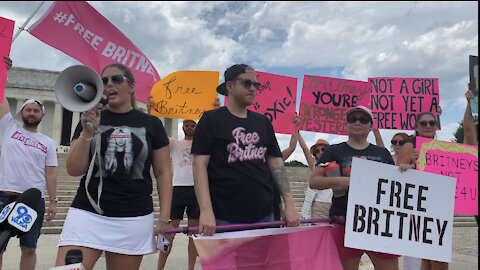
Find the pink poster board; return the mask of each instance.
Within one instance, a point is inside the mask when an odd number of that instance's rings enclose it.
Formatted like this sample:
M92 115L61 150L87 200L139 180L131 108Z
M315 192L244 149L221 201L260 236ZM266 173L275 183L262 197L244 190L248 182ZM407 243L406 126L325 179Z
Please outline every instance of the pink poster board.
M455 204L454 209L454 214L478 215L478 146L474 146L442 141L434 140L420 137L416 137L416 144L419 155L417 162L417 170L444 175L456 178Z
M264 72L256 71L257 76L257 80L261 85L260 89L258 90L253 104L246 108L250 110L265 115L272 123L275 133L288 134L293 134L295 130L295 126L293 121L296 111L297 78L278 75ZM228 98L225 96L225 104L228 104Z
M369 107L371 88L371 84L367 82L325 77L308 75L304 75L299 115L302 121L300 125L299 130L345 135L346 114L345 113L350 107L362 105Z
M9 56L11 47L13 33L14 25L14 21L1 17L0 18L0 102L2 102L4 96L5 86L7 78L7 69L4 63L3 56Z
M440 118L436 108L440 105L439 94L439 88L438 79L434 78L407 78L385 77L368 78L368 80L372 85L371 102L374 119L374 128L385 129L414 130L415 128L416 115L422 112L432 112L437 118L438 123L440 123Z

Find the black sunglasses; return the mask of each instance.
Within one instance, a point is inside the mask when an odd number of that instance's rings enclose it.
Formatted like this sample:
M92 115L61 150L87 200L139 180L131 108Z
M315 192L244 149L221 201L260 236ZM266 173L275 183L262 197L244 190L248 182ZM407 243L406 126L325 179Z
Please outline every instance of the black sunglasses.
M125 80L130 83L130 80L122 74L117 74L119 75L114 75L110 77L103 77L101 78L104 85L104 86L108 84L108 79L110 78L113 83L116 84L120 84L124 82Z
M317 154L321 151L319 149L315 149L314 152L314 154ZM324 148L320 148L323 153L327 147L322 147Z
M431 127L437 126L437 122L435 120L432 120L428 121L420 121L419 123L422 127L426 127L428 123Z
M397 144L401 146L405 144L407 142L404 140L397 140L399 141L395 140L392 140L391 143L393 145L397 145Z
M357 122L357 120L359 120L361 124L366 124L371 122L369 118L365 117L358 117L354 116L350 116L346 118L348 123L353 124Z
M256 82L252 82L252 81L248 79L244 79L238 78L237 79L233 79L232 81L234 80L238 80L242 81L243 86L247 89L251 89L249 88L253 85L255 89L259 90L261 85L260 83Z

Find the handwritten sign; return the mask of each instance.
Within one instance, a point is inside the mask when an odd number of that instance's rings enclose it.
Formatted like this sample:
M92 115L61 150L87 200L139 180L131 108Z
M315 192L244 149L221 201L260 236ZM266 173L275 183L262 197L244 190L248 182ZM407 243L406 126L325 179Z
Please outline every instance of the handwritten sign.
M438 123L440 123L440 118L436 108L439 106L439 90L438 79L424 78L404 78L382 77L368 79L372 86L371 102L374 119L374 128L383 129L415 130L416 115L422 112L432 112L437 118Z
M345 135L346 114L344 113L351 107L362 105L368 107L370 101L371 85L366 82L357 81L317 76L305 75L303 83L299 115L302 121L299 128L300 130Z
M154 104L151 111L152 115L159 117L186 119L199 120L204 112L210 110L214 109L213 102L217 95L216 88L219 82L219 72L213 71L178 71L169 75L154 85L151 91L152 101Z
M295 130L295 126L293 120L296 110L297 78L278 75L264 72L256 71L257 76L257 80L261 85L260 89L257 92L253 104L246 108L250 110L265 115L271 122L274 129L275 133L289 134L293 134ZM225 104L228 104L228 97L225 97Z
M454 213L459 214L474 215L478 215L478 146L473 146L429 139L420 137L416 137L416 144L419 151L419 157L417 161L417 170L444 175L456 178L455 201Z
M7 69L4 63L3 56L9 56L11 47L13 33L14 25L14 21L1 17L0 18L0 102L2 101L4 96L5 86L7 78Z
M410 256L445 262L451 262L455 178L412 170L401 173L396 166L357 158L353 158L347 207L347 212L345 228L345 246L348 247L386 253Z

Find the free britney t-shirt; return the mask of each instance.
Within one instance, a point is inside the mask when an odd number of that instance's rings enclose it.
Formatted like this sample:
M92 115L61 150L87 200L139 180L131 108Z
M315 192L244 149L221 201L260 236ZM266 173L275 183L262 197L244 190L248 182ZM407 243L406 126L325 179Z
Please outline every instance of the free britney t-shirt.
M210 192L214 213L216 218L232 222L245 223L255 222L273 212L272 204L273 200L273 183L270 170L267 161L267 156L282 157L271 122L264 116L248 110L246 118L240 118L230 113L226 106L212 111L205 112L196 127L192 147L192 153L200 155L211 155L207 169Z

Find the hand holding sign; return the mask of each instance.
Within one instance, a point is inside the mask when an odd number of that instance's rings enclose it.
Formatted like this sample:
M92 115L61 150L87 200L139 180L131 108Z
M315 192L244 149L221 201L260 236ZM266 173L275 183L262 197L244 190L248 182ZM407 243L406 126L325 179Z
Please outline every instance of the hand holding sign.
M1 17L0 18L0 55L3 59L6 65L0 65L0 100L3 100L4 91L7 78L7 70L11 68L11 61L8 57L11 47L13 33L14 25L14 21Z
M151 115L169 118L189 119L196 120L200 119L204 112L210 110L214 109L212 102L217 95L216 88L219 81L219 73L214 71L178 71L169 75L154 85L151 91Z

